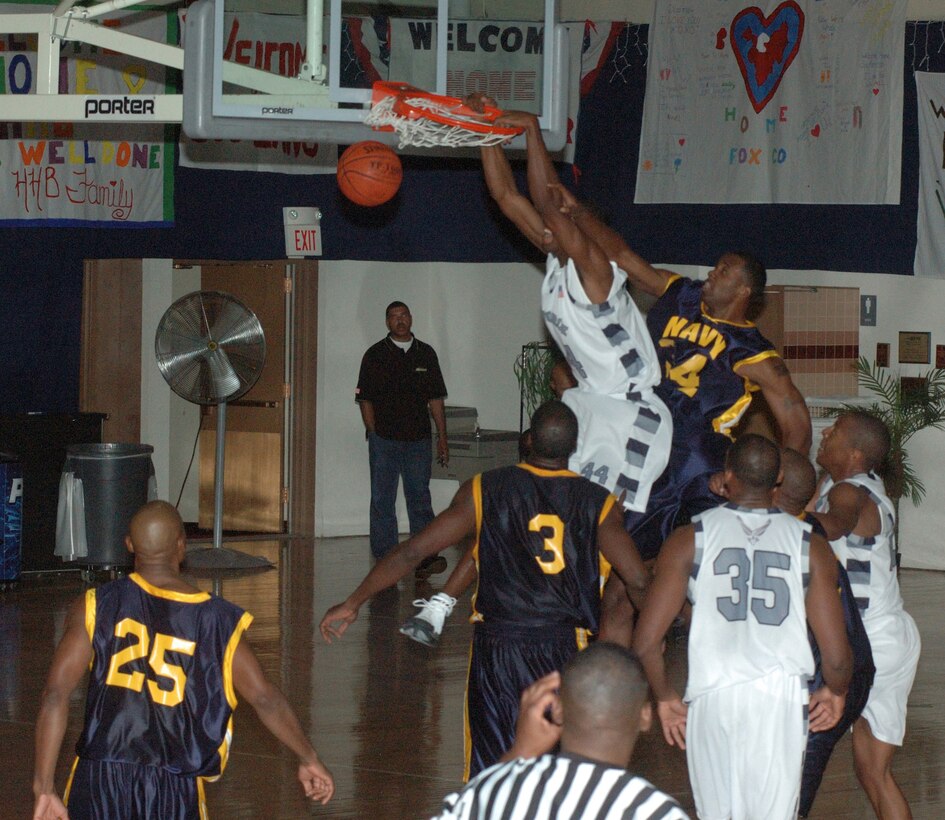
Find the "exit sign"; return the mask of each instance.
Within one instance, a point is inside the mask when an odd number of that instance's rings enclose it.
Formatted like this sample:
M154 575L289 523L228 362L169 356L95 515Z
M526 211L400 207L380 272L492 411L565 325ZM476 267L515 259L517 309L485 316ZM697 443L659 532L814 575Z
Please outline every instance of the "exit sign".
M290 258L295 257L320 256L322 252L322 246L320 226L320 209L312 207L285 207L283 211L286 252L286 256Z

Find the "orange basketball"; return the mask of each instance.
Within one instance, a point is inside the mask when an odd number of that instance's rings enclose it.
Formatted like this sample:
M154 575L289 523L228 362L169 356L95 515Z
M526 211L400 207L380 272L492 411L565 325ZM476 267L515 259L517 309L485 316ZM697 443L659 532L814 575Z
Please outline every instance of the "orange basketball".
M337 179L341 191L350 201L363 206L377 206L390 200L398 191L402 178L402 167L399 157L391 148L377 141L363 141L350 146L340 156L337 169Z

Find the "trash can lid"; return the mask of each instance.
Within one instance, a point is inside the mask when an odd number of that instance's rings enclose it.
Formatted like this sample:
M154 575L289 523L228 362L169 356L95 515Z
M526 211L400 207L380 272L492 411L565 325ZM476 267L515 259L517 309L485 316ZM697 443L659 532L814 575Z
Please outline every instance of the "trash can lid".
M152 445L123 443L82 443L67 446L67 456L72 458L103 459L131 458L145 456L150 456L154 449Z

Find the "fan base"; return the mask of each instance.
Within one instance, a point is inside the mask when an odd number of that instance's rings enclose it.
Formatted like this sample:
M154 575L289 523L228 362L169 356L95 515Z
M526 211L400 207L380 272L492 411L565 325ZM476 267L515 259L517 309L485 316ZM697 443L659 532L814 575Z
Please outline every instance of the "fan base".
M207 547L188 550L185 556L184 565L185 569L210 570L232 570L268 568L274 568L273 564L265 557L251 555L247 553L224 547Z

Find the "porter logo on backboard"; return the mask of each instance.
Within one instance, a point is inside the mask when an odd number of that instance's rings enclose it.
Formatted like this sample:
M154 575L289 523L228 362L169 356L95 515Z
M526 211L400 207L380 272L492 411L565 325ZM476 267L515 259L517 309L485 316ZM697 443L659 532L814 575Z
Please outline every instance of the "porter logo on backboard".
M135 97L124 95L126 96L92 96L85 100L85 119L121 119L131 116L142 118L154 117L155 111L155 101L153 96L145 96Z
M293 107L261 107L261 113L263 116L268 115L291 115L295 112Z

